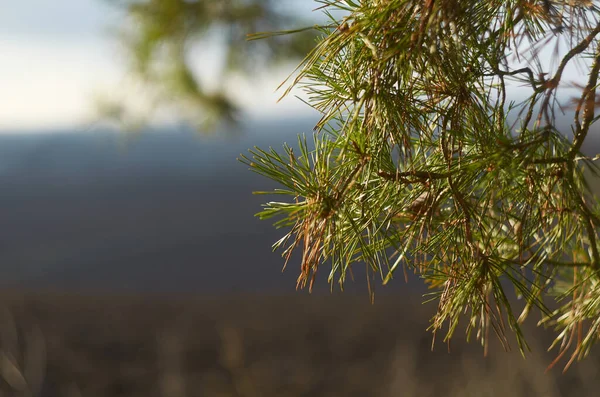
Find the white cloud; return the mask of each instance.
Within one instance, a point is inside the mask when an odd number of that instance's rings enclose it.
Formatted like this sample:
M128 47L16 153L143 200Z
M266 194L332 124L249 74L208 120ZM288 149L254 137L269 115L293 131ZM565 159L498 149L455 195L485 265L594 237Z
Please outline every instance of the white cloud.
M0 64L0 130L4 131L18 129L48 129L84 123L93 112L93 94L104 87L117 84L123 72L115 61L115 52L101 40L91 40L72 43L57 41L24 41L16 40L0 40L0 52L4 61Z
M131 84L131 79L127 79L126 62L115 44L106 39L97 38L77 41L55 40L0 40L0 51L4 60L0 65L0 133L31 132L49 131L64 128L86 128L93 125L97 117L97 97L105 101L124 101L133 109L144 109L145 91L138 86ZM251 79L233 78L227 86L247 115L258 117L280 117L285 114L298 115L310 114L310 109L293 95L277 103L281 93L274 91L295 65L273 70ZM218 64L217 58L205 55L204 60L195 60L196 71L201 73L204 81L214 81ZM174 115L162 112L154 121L172 120Z

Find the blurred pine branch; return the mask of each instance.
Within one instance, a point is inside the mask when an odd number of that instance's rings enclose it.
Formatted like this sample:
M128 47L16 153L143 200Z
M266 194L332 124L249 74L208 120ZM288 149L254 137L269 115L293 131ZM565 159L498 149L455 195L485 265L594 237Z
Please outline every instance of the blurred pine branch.
M107 0L126 10L127 18L119 33L120 40L124 43L134 76L143 82L143 86L155 97L153 102L155 106L170 105L190 121L202 127L210 127L221 121L234 121L239 117L240 109L232 90L227 90L226 83L232 76L239 75L251 76L274 66L281 62L300 58L314 46L315 36L308 28L306 34L292 35L251 43L246 42L246 35L256 32L278 30L291 26L302 26L307 22L286 2L271 0ZM217 81L205 82L193 67L190 54L195 49L204 53L203 58L208 63L210 57L218 57L221 69Z

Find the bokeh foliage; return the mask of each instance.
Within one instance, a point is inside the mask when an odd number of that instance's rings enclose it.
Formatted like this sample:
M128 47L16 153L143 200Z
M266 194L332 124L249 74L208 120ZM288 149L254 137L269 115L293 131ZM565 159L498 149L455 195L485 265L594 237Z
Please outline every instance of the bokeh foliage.
M288 261L293 250L303 251L298 287L311 286L319 269L330 263L329 281L343 286L353 266L367 264L370 284L378 277L384 285L407 269L420 275L433 289L430 299L439 305L430 327L434 333L444 332L446 341L452 337L461 318L466 317L467 332L487 347L491 329L508 349L507 334L512 331L522 352L528 349L520 325L533 310L541 314L541 323L556 327L559 357L570 351L569 363L586 356L600 335L600 257L599 250L600 206L587 185L584 169L597 173L597 165L579 152L596 117L596 90L600 65L600 9L596 2L565 0L319 0L330 23L319 28L320 39L315 49L309 53L288 87L301 86L309 96L309 104L322 113L314 139L314 149L301 137L298 152L285 145L283 152L256 148L241 159L252 169L282 184L274 193L291 198L287 201L266 203L260 218L279 217L276 225L290 230L276 245ZM578 63L586 80L572 102L561 101L559 93L570 86L563 72L573 63ZM571 130L559 130L555 117L562 110L573 119ZM518 85L529 90L522 102L506 99ZM526 302L522 314L515 313L514 295ZM550 62L541 55L546 48L559 48ZM551 296L559 303L549 306Z
M295 25L302 26L306 23L289 1L265 0L108 0L126 11L127 19L119 34L130 60L133 74L144 82L144 86L156 88L158 102L174 104L180 110L188 110L187 115L202 121L200 126L210 126L219 121L236 119L240 111L236 103L235 93L227 89L226 81L234 75L252 75L273 66L279 62L299 59L315 45L315 35L309 31L304 34L285 36L248 44L246 34L277 30ZM220 66L217 88L203 80L195 68L191 56L192 50L199 50L207 63L215 63L210 58L218 57Z

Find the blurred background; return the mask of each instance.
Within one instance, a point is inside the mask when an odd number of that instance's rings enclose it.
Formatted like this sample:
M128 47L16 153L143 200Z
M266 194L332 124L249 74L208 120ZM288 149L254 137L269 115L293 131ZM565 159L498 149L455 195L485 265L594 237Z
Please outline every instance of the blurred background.
M597 353L562 376L559 368L544 372L556 352L546 353L552 334L528 325L532 353L524 360L516 350L506 353L493 344L487 359L475 343L466 344L461 334L448 347L439 338L433 353L428 325L436 304L421 305L424 289L414 277L408 285L400 278L387 287L377 287L375 305L369 302L366 283L360 272L344 293L330 290L323 276L312 294L295 290L298 261L282 273L283 259L269 247L284 233L253 217L266 197L250 193L275 187L265 179L249 172L236 158L252 146L280 148L284 141L293 144L298 134L310 135L318 117L303 101L299 91L276 103L282 93L276 90L315 42L311 31L259 41L246 42L247 33L307 27L324 20L316 2L305 0L61 0L25 0L0 3L0 295L0 391L2 396L491 396L503 395L578 396L596 395L600 357ZM591 135L586 152L598 153L598 133Z

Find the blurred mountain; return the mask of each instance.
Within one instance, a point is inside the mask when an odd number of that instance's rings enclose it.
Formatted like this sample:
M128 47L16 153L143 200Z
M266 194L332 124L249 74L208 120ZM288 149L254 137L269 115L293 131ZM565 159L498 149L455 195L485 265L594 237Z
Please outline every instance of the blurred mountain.
M283 231L274 229L269 221L259 221L255 216L266 197L251 195L252 190L264 190L274 187L268 180L247 170L236 158L252 146L280 148L283 142L294 143L298 133L311 134L314 119L282 120L276 121L253 121L234 131L219 131L212 135L203 135L181 128L147 131L134 136L109 131L69 132L0 136L0 285L22 288L86 291L90 290L169 293L294 292L299 262L292 260L286 272L280 273L283 262L279 254L271 252L271 244L283 235ZM358 268L355 275L358 279L349 290L367 292L363 274ZM391 286L379 290L391 291L396 288L406 288L400 276ZM321 291L328 290L324 268L317 287Z
M249 171L235 159L253 145L280 148L283 142L294 143L298 133L311 133L314 120L306 120L256 121L243 126L237 131L218 131L211 135L202 135L184 128L148 131L132 136L110 131L70 132L0 136L0 220L2 227L0 238L1 286L19 288L114 292L118 291L168 293L293 292L297 275L296 260L284 274L280 272L283 262L279 254L271 251L271 244L283 235L283 231L273 229L271 222L260 222L255 216L266 197L252 195L252 191L276 187L266 179ZM324 273L319 290L328 289ZM367 290L362 277L356 288Z
M254 143L283 142L282 131L310 131L310 123L294 121L279 125L255 123L234 134L218 132L209 137L182 129L148 131L129 138L122 133L105 131L85 132L57 132L49 134L7 135L0 137L0 219L3 231L0 236L0 266L3 285L26 287L147 291L225 292L242 288L274 287L293 288L291 271L284 283L278 269L281 265L279 255L270 253L270 244L279 234L269 223L257 221L252 215L260 209L261 198L250 193L268 182L246 170L235 158Z

